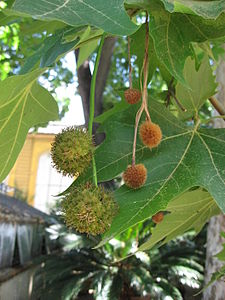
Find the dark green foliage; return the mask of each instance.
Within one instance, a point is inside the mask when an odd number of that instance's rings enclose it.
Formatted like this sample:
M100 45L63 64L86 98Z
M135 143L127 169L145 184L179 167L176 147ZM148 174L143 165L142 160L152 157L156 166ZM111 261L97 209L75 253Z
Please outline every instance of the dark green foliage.
M168 295L173 299L185 299L185 295L188 291L192 295L198 291L202 284L203 280L203 274L205 233L198 237L198 242L190 239L194 237L192 232L180 237L164 246L160 248L156 248L146 253L142 252L119 262L115 261L124 258L129 251L134 248L139 236L139 241L143 241L149 235L149 231L153 223L147 221L144 225L140 225L132 230L130 229L123 234L101 248L96 250L92 249L100 240L91 236L87 239L85 236L76 234L68 234L62 226L59 233L52 231L58 235L64 248L64 253L49 257L45 262L45 266L40 272L45 280L46 288L41 289L37 292L42 294L41 299L48 299L49 300L57 298L70 300L83 295L87 299L102 299L117 300L130 299L135 296L150 295L152 300L163 299Z

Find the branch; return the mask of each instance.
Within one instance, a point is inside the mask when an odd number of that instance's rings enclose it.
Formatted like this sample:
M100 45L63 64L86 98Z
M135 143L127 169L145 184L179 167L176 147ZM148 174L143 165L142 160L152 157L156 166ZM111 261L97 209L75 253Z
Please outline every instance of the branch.
M101 115L103 108L103 93L105 88L106 82L110 68L111 63L111 59L116 41L116 37L106 37L103 47L98 69L96 82L95 99L95 116ZM79 84L78 88L82 101L85 119L85 126L88 127L89 113L89 102L90 92L91 78L92 78L89 65L89 61L87 59L83 64L77 71L78 79L78 84ZM99 144L102 140L101 136L94 140L96 144ZM79 53L79 49L75 51L76 60L77 62ZM95 134L97 127L94 123L93 129L93 133Z
M218 113L222 116L224 116L225 114L225 109L221 103L214 97L213 96L209 98L209 100Z

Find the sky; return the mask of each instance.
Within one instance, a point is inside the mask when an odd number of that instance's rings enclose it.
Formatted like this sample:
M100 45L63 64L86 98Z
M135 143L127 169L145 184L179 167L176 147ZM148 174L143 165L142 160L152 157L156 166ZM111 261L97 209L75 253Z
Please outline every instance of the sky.
M69 110L65 115L60 121L50 122L48 126L45 128L39 128L38 132L45 133L56 133L60 132L63 128L67 126L78 125L83 125L85 121L84 118L83 108L81 99L79 95L76 95L77 89L77 85L76 80L74 83L59 87L56 90L57 98L63 98L68 97L70 100ZM64 67L66 67L74 73L74 70L76 70L76 66L74 54L72 51L65 56L65 60L63 63ZM48 88L47 83L42 82L43 85L47 88Z

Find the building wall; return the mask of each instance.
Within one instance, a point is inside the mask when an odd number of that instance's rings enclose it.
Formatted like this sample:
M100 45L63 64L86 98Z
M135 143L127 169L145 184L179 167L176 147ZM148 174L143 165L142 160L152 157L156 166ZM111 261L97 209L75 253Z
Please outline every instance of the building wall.
M63 176L57 172L55 168L53 168L52 163L51 157L49 152L46 152L40 155L39 161L36 179L36 185L34 201L34 206L38 209L47 213L51 211L52 208L54 208L57 202L57 198L54 196L59 194L70 186L73 180L72 178L67 176Z
M38 267L32 267L14 276L10 279L1 283L0 281L0 299L3 300L37 300L34 293L35 289L41 288L40 287L39 282L35 285L34 278L34 274L37 268Z
M47 134L40 133L36 134L28 134L26 141L20 154L15 164L8 177L7 184L12 187L16 188L23 193L16 195L17 198L21 198L27 201L31 205L44 212L49 213L51 209L56 203L57 199L53 196L60 193L68 187L72 183L73 179L68 177L63 176L55 170L52 166L50 154L51 145L55 136L54 134Z
M27 199L28 203L32 205L34 204L35 192L36 180L39 161L40 157L43 153L50 152L51 144L54 139L54 134L28 134L26 141L20 154L14 166L9 175L8 181L8 185L12 186L17 188L23 192L23 196Z

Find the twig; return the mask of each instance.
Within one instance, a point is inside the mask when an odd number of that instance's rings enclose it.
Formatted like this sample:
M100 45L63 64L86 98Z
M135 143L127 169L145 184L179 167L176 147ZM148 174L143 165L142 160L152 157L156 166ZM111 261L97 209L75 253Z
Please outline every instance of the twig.
M225 109L221 103L214 97L213 96L209 98L209 100L218 113L222 116L224 116L225 114Z
M89 117L88 130L89 134L91 137L92 138L93 125L95 108L95 94L96 80L98 68L102 50L103 44L104 44L105 34L103 34L101 39L95 62L93 74L91 82L90 95L90 113ZM95 185L96 187L97 185L97 175L95 159L94 154L92 156L93 174L93 181Z
M172 96L180 109L184 112L188 111L187 110L181 103L177 98L175 94L173 86L174 78L172 78L170 82L168 87L168 91L166 99L166 107L168 107L170 103L170 97Z
M203 124L206 124L213 121L215 119L219 119L217 118L222 119L224 119L225 122L225 115L221 115L219 116L214 116L209 118L205 120L201 120L202 125Z
M170 103L171 92L170 92L173 87L174 78L173 76L169 84L168 89L167 95L166 98L166 107L168 107Z
M174 99L179 108L184 112L188 111L187 110L181 103L177 98L174 92L171 90L170 93Z

